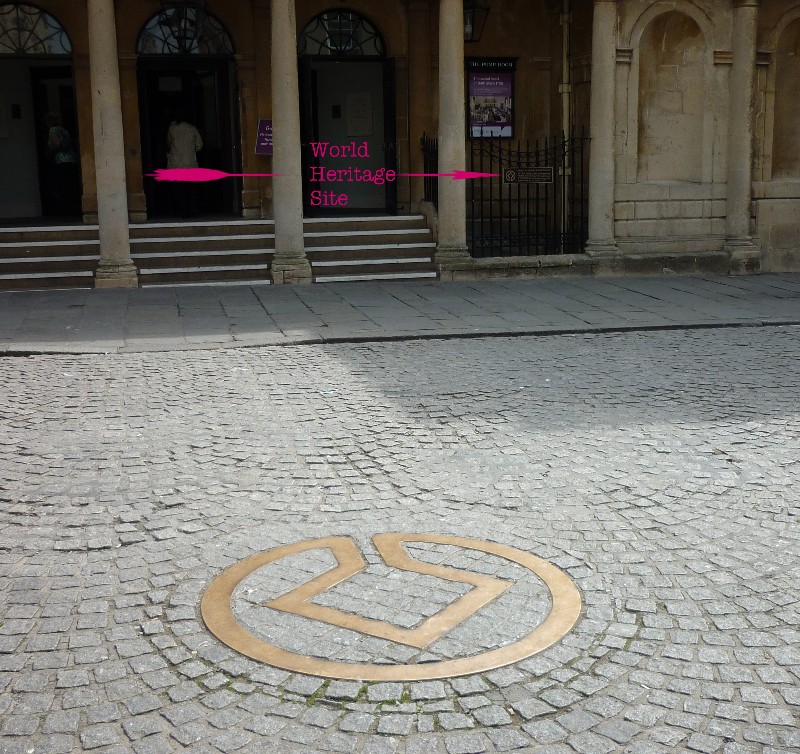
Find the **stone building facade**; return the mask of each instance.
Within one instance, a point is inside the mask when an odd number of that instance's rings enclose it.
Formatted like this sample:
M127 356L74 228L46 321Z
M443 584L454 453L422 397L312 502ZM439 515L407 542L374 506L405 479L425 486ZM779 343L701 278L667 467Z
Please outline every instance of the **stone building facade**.
M101 254L97 286L136 285L138 275L129 252L130 226L156 217L169 205L168 187L156 185L148 171L163 166L164 134L175 109L190 104L206 135L208 166L234 173L275 173L277 177L241 177L205 190L208 211L246 218L275 218L275 250L271 273L275 283L310 280L303 247L303 216L309 212L308 141L336 133L347 139L371 123L370 149L401 173L423 173L420 135L438 134L438 172L463 169L466 163L465 58L513 60L514 139L533 140L585 127L591 138L587 188L588 233L582 253L551 260L553 268L613 272L671 269L712 269L734 272L800 270L800 37L800 0L481 0L486 20L480 40L465 42L465 0L349 0L332 8L329 0L219 0L162 2L155 0L45 0L0 4L0 222L46 215L43 188L41 115L56 108L73 131L80 158L82 220L98 224ZM437 266L443 278L469 277L500 269L525 272L524 260L473 260L468 251L465 182L440 178L436 213L426 204L423 178L408 175L388 189L363 193L364 208L402 214L426 210L437 231ZM260 121L271 120L273 155L255 153Z

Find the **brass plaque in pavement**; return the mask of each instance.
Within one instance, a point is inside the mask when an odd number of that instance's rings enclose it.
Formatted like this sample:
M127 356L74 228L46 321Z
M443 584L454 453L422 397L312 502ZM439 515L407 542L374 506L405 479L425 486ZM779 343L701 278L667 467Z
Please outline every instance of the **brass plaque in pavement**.
M581 597L577 587L567 574L551 563L514 547L485 541L447 535L386 533L373 536L374 547L388 567L468 585L470 590L412 629L311 603L313 598L365 569L367 565L355 542L344 535L303 541L258 553L231 566L211 583L201 601L201 612L206 625L223 643L248 657L291 671L338 679L374 681L408 681L438 679L487 671L522 660L554 644L575 625L581 611ZM478 573L433 564L411 558L403 547L405 543L423 543L454 546L493 555L517 564L535 574L548 587L552 608L544 621L522 638L504 646L466 657L412 664L347 663L294 653L264 641L246 629L236 618L232 604L234 590L248 576L266 565L296 554L321 548L328 549L337 561L335 567L280 596L265 603L266 607L329 624L368 636L381 638L422 649L492 602L512 586L512 582Z

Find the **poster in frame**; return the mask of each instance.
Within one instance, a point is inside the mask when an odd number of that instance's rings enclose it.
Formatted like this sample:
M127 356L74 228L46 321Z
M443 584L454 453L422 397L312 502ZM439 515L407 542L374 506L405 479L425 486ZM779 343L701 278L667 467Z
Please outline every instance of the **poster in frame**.
M255 150L255 154L260 155L273 155L273 126L272 119L259 119L258 123L256 145Z
M468 58L466 62L468 129L468 135L474 138L490 137L512 138L514 128L514 73L516 65L516 58Z

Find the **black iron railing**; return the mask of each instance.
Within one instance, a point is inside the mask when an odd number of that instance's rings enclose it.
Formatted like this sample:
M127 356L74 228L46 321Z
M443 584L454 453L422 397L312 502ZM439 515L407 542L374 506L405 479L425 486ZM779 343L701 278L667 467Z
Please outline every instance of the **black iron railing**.
M496 177L472 180L467 185L468 242L473 257L509 256L578 253L583 251L587 235L588 173L588 137L582 135L551 137L533 142L532 149L529 142L512 144L507 140L479 138L470 139L468 146L469 170L500 174Z
M423 134L420 141L423 157L424 172L429 174L438 172L438 139ZM429 176L424 178L424 199L433 203L438 208L438 177Z
M467 180L467 224L468 246L473 257L489 257L581 253L584 249L588 233L588 156L589 138L583 132L579 135L552 137L523 144L500 139L470 138L467 144L467 170L498 174L491 178ZM438 172L437 141L424 135L421 140L426 172ZM437 178L425 178L425 199L437 203Z

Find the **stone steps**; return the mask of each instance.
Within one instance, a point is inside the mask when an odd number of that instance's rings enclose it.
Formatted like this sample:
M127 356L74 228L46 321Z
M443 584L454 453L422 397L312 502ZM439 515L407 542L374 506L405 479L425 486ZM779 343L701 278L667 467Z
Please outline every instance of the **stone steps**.
M130 226L131 255L137 267L141 286L189 284L268 282L275 241L273 220L219 220L189 222L158 222ZM352 280L436 278L432 260L435 244L422 216L317 218L304 220L305 245L314 283ZM43 287L91 287L99 259L98 226L75 225L0 228L0 290L26 289Z

